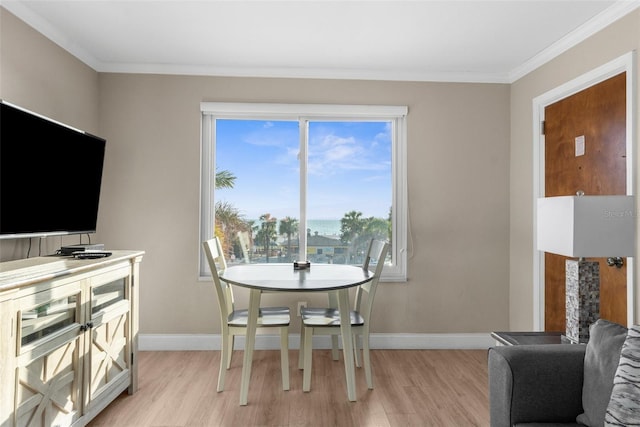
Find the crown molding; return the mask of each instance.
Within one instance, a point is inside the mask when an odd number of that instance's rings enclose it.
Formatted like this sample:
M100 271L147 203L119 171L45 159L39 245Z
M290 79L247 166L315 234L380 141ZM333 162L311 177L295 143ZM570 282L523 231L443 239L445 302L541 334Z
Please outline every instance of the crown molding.
M555 43L526 62L512 70L509 74L509 83L513 83L543 65L602 30L616 21L637 9L640 5L640 1L636 0L621 0L616 3Z
M510 83L508 73L439 72L426 72L391 70L353 69L321 68L290 68L224 67L193 65L145 64L129 64L101 63L96 71L108 73L162 74L179 75L264 78L298 78L313 79L403 81L457 82L490 83Z
M0 0L0 6L4 8L20 19L50 40L93 69L99 72L101 63L92 55L62 33L54 26L34 12L23 3L18 1L4 0Z
M640 0L621 0L616 3L523 64L503 73L485 73L437 71L414 71L324 68L238 68L201 65L181 65L126 63L107 63L100 61L41 17L33 12L21 2L6 0L0 0L0 5L97 72L112 73L157 74L238 77L275 78L341 79L348 80L415 81L481 83L513 83L629 13L640 7Z

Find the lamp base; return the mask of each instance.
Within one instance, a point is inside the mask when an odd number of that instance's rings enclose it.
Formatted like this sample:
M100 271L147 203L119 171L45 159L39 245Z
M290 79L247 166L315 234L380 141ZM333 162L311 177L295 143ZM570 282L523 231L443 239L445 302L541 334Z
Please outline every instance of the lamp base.
M566 260L566 334L567 338L573 342L586 343L589 339L589 328L599 317L600 282L599 273L599 262L572 260Z

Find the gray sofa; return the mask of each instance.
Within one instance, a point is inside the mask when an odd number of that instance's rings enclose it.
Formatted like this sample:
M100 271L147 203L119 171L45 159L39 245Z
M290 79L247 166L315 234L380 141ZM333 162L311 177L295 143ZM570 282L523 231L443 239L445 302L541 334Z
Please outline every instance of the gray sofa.
M627 336L627 328L600 319L590 328L590 339L588 345L570 344L528 345L494 347L489 349L488 358L491 427L532 426L578 426L629 425L629 420L640 422L640 413L625 400L621 404L613 401L612 392L620 359L620 355ZM619 410L625 411L626 421L619 422ZM605 414L608 418L605 423Z

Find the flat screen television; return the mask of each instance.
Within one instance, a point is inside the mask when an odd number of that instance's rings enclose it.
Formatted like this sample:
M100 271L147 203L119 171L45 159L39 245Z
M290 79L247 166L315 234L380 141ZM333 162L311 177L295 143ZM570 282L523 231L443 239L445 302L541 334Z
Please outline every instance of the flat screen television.
M0 239L42 237L57 235L95 233L96 227L101 186L106 140L55 121L6 102L0 100Z

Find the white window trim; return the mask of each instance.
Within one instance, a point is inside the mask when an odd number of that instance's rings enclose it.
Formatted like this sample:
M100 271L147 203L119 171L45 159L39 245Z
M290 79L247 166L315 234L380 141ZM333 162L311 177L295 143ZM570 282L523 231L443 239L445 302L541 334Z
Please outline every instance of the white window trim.
M201 174L200 203L200 240L203 241L213 236L214 210L212 200L215 175L215 152L212 143L215 132L215 119L233 118L240 119L289 120L301 122L319 120L393 120L394 144L392 154L393 215L392 220L392 252L393 266L384 266L381 281L405 282L407 275L407 240L408 214L407 191L407 138L406 125L408 106L355 105L303 104L241 103L202 102L200 106L201 114ZM202 250L199 250L199 278L206 281L209 276ZM306 130L306 126L301 126L301 139Z

